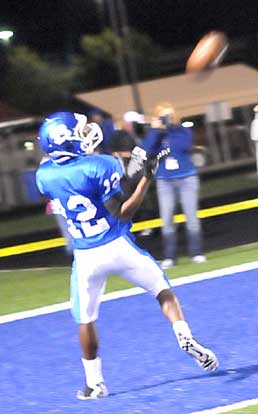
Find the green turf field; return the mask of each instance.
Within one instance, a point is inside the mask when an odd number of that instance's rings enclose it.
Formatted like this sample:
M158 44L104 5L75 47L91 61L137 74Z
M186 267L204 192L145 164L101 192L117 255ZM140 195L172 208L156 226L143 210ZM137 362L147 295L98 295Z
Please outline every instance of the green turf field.
M1 286L0 293L0 315L26 310L69 300L69 284L70 268L64 266L63 268L35 269L26 270L0 271L0 282ZM188 258L181 258L178 265L166 272L169 278L174 278L217 269L258 260L258 243L251 244L209 253L207 256L208 262L201 264L194 264L190 262ZM117 276L111 276L108 281L106 292L124 289L132 286L128 282Z
M18 270L8 271L0 271L0 315L32 309L52 304L65 302L69 300L69 284L70 268L66 267L59 268L37 269ZM258 243L251 244L227 249L220 251L215 251L207 255L208 262L201 264L192 264L188 258L181 258L179 264L166 272L170 279L222 268L258 260ZM133 286L118 276L110 276L107 285L106 292L125 289ZM230 411L227 413L234 414L258 414L258 405L238 410Z
M250 407L248 407L243 409L231 411L227 414L258 414L258 405Z

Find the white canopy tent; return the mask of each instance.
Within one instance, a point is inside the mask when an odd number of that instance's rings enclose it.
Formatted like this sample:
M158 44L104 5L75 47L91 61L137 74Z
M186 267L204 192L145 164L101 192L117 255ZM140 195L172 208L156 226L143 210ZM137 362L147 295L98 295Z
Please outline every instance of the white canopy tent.
M147 118L152 115L153 110L157 103L168 101L173 104L179 117L183 117L199 115L205 113L209 104L213 102L227 102L232 108L258 103L258 71L255 69L244 64L233 64L235 65L224 66L200 75L196 74L185 74L141 82L138 83L138 88L141 99L144 112ZM110 113L115 121L121 120L124 113L130 110L136 110L131 85L111 88L89 92L83 92L76 95L79 100Z

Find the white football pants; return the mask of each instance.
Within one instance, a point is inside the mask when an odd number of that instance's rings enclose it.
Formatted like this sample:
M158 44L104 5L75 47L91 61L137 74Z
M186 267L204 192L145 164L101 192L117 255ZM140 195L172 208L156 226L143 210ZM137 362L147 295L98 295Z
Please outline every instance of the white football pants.
M71 277L71 296L72 314L77 323L87 323L95 321L98 317L99 306L101 300L101 296L104 292L107 277L111 274L115 274L123 277L135 285L144 289L152 295L156 297L162 290L170 288L169 282L156 261L149 253L141 249L127 236L122 236L113 241L104 245L95 248L87 249L78 249L74 251L74 262Z

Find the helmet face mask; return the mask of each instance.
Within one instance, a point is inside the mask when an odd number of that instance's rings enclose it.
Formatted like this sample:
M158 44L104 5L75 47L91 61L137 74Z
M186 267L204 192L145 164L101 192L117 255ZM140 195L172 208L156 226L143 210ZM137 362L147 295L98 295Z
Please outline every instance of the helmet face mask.
M86 124L81 133L82 138L82 142L80 146L84 154L89 154L93 153L98 146L102 141L103 139L103 135L102 131L100 127L97 123L91 122L93 123Z
M58 163L62 163L70 159L81 155L93 153L96 148L103 140L103 136L101 128L96 123L87 124L87 116L77 113L63 112L55 113L48 116L42 124L39 131L39 140L41 148L48 154L51 159Z

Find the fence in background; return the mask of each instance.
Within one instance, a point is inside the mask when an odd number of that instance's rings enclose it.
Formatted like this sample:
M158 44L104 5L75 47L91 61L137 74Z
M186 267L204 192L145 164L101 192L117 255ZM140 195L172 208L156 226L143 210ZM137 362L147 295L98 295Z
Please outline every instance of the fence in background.
M192 118L190 124L193 129L195 142L193 153L194 162L202 174L219 171L223 169L235 168L255 164L255 151L254 146L249 137L250 126L253 114L253 105L246 107L230 109L223 103L212 103L206 114ZM27 118L8 122L0 122L0 211L11 209L15 207L41 203L42 199L35 182L35 172L43 155L37 143L37 132L41 120L37 118Z

